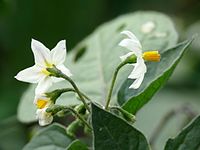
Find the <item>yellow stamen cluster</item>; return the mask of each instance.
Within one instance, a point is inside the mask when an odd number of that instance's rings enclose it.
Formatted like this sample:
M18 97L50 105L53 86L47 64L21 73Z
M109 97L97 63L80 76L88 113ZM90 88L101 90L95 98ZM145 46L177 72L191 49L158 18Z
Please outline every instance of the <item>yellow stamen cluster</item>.
M144 52L143 55L143 59L147 61L152 61L156 62L160 61L160 55L158 51L147 51L149 52Z
M39 109L40 109L44 108L47 104L48 101L47 100L39 99L37 100L37 104L36 104Z

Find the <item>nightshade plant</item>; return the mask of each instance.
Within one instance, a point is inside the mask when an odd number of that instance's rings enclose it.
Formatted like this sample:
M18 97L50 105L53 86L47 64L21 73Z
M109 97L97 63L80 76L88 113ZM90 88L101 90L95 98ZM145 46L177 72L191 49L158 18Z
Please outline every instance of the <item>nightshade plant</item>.
M38 134L37 133L24 148L24 150L30 150L39 149L43 150L54 149L84 149L107 150L111 149L122 150L146 150L151 149L145 137L141 132L134 128L134 123L137 119L136 112L149 101L156 91L165 83L172 73L179 61L185 50L193 40L189 40L176 45L178 37L173 25L168 17L162 14L154 12L137 12L137 13L126 15L119 18L98 28L94 33L82 42L68 55L65 64L66 50L66 45L65 40L60 41L51 51L38 41L32 39L31 46L35 60L35 66L21 71L16 76L17 80L33 83L38 83L36 88L34 84L24 95L19 106L18 118L23 122L30 122L35 121L35 112L41 126L49 125ZM178 137L173 140L168 141L165 149L189 149L197 148L200 143L196 139L196 148L195 143L183 145L191 138L186 135L194 129L188 126ZM74 116L74 120L65 127L57 123L50 125L53 121L53 116L62 117L72 115ZM93 142L85 144L76 138L76 133L79 128L84 129L85 137L91 137L88 135L93 135ZM200 131L199 127L194 125L200 125L198 119L191 125L196 127L196 131ZM186 140L182 140L182 136L186 137ZM198 135L193 138L199 138ZM33 107L33 102L36 107Z

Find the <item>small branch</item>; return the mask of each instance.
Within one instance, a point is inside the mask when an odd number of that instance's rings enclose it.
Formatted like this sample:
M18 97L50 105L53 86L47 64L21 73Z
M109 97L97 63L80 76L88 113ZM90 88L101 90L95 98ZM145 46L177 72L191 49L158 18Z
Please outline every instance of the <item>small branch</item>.
M109 91L106 101L106 104L105 109L108 109L110 102L112 94L112 93L114 86L117 76L118 72L119 72L120 68L127 64L127 62L125 61L120 64L119 65L116 69L113 76Z
M76 93L76 91L72 88L64 88L62 89L57 89L53 91L46 93L46 95L50 96L55 93L56 94L60 96L62 94L68 92L72 92ZM80 92L82 96L86 99L91 102L91 99L83 93L81 92Z
M55 77L62 78L68 81L69 83L70 81L70 83L73 87L76 92L80 98L80 99L83 103L84 104L86 109L90 112L91 112L89 107L85 100L83 95L82 94L73 80L69 77L63 73L58 69L57 70L56 66L53 66L53 68L47 68L47 72L48 70L51 74L50 75Z
M64 111L67 110L74 114L76 117L77 118L81 121L84 123L82 124L84 124L91 130L93 129L91 127L86 120L77 112L71 107L58 105L54 105L53 107L49 108L47 108L46 112L49 112L50 114L50 112L54 114L58 113L59 111L64 110Z
M91 130L92 130L92 128L84 118L72 108L68 107L65 107L65 109L68 109L70 111L79 119Z
M60 76L70 82L76 92L85 106L88 111L91 112L89 107L84 98L82 95L82 93L81 93L73 80L64 74L61 74Z

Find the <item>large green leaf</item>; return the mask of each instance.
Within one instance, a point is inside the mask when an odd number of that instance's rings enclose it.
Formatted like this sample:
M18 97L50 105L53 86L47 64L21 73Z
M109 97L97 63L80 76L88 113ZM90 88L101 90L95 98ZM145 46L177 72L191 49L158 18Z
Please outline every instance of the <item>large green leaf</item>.
M26 143L28 138L27 133L26 127L17 120L16 116L14 116L12 117L7 119L0 122L0 150L21 150L22 148Z
M163 52L161 52L161 61L158 63L147 63L147 70L148 70L145 76L144 80L139 89L135 90L131 89L129 89L130 84L134 81L130 80L127 80L122 86L119 92L118 97L118 103L122 105L124 109L128 111L128 112L135 113L144 105L148 102L155 93L168 79L172 73L179 61L181 57L186 49L190 44L193 40L189 40L179 44L178 45Z
M73 78L82 91L89 95L94 101L105 105L105 99L109 86L111 82L112 75L116 67L120 62L119 56L123 55L129 51L117 45L124 37L119 33L124 30L129 30L135 33L137 37L141 40L144 50L158 49L161 51L171 47L176 44L177 40L177 34L172 23L168 17L160 13L148 11L143 12L138 12L122 16L110 22L106 23L98 28L94 33L89 36L74 48L74 49L67 59L66 66L69 67L73 74ZM30 122L35 120L34 111L33 101L34 93L34 86L31 86L24 94L21 100L18 110L18 116L21 121L26 122ZM116 85L113 92L113 98L112 103L117 103L117 93L120 87L127 77L130 72L131 71L129 67L125 67L125 68L121 70L119 76L118 76ZM68 105L77 103L76 97L72 94L64 94L58 101L58 103L64 104ZM149 21L153 21L155 24L155 28L151 34L144 34L141 30L141 26ZM53 90L57 87L65 87L67 86L66 82L62 82L52 87ZM158 33L165 36L161 37L155 37Z
M53 124L48 127L44 129L32 138L30 142L22 149L25 150L55 150L53 149L60 150L66 150L67 146L73 141L66 135L66 131L65 128L58 124Z
M67 148L67 150L88 150L87 145L83 143L79 140L76 140L72 142Z
M178 136L173 139L169 139L167 142L166 147L165 145L165 150L196 150L200 149L200 117L197 117L192 123L181 132Z
M93 104L92 105L92 123L94 135L94 149L97 150L134 150L132 149L139 150L149 150L149 146L143 134L136 129L125 121L117 116L112 114L111 113L104 110Z

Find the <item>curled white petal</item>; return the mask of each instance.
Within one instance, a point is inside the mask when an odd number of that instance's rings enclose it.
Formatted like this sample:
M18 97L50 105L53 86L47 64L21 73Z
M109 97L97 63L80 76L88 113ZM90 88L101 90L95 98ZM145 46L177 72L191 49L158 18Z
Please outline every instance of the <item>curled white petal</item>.
M138 43L138 45L139 43L141 48L141 46L140 41L138 39L133 33L127 30L124 31L120 33L123 34L127 36L131 39Z
M141 58L137 58L137 61L134 65L134 69L133 70L128 77L128 78L132 79L136 79L140 77L142 75L146 73L147 69L143 59Z
M46 92L52 85L52 81L51 77L47 76L43 78L39 81L39 82L35 90L35 94L37 95L38 94L46 93Z
M51 55L52 61L54 65L59 65L64 63L66 56L66 41L64 40L60 40L62 41L58 42L56 46L52 49L50 53L51 53Z
M142 54L141 46L135 41L131 39L123 39L119 44L119 46L125 47L126 48L133 52L135 52L133 53L137 56L141 56Z
M135 79L135 80L131 85L129 88L136 89L138 89L140 86L144 78L144 74L142 74L139 78Z
M43 76L44 76L41 72L41 68L35 65L34 66L27 68L19 72L15 77L16 79L24 82L33 83L38 83Z
M52 123L53 119L53 115L52 117L51 113L47 113L46 110L48 108L44 108L42 109L37 109L36 114L36 118L38 119L39 123L40 126L44 126L49 124Z
M68 68L63 65L57 65L59 66L55 66L60 70L62 70L60 71L69 77L73 75L72 74Z
M44 66L42 67L46 66L46 63L51 62L50 51L49 49L45 47L42 43L36 40L32 39L31 43L31 47L34 55L35 60L35 64L39 65L40 66Z
M53 83L55 83L60 82L64 80L63 78L51 77Z
M120 56L120 58L123 62L125 60L130 56L134 54L134 52L130 52L122 56Z
M132 79L136 79L135 80L129 88L131 88L135 89L139 88L144 78L144 76L147 70L146 66L143 59L141 58L137 58L137 62L138 63L134 64L134 68L133 70L128 77L128 78Z

